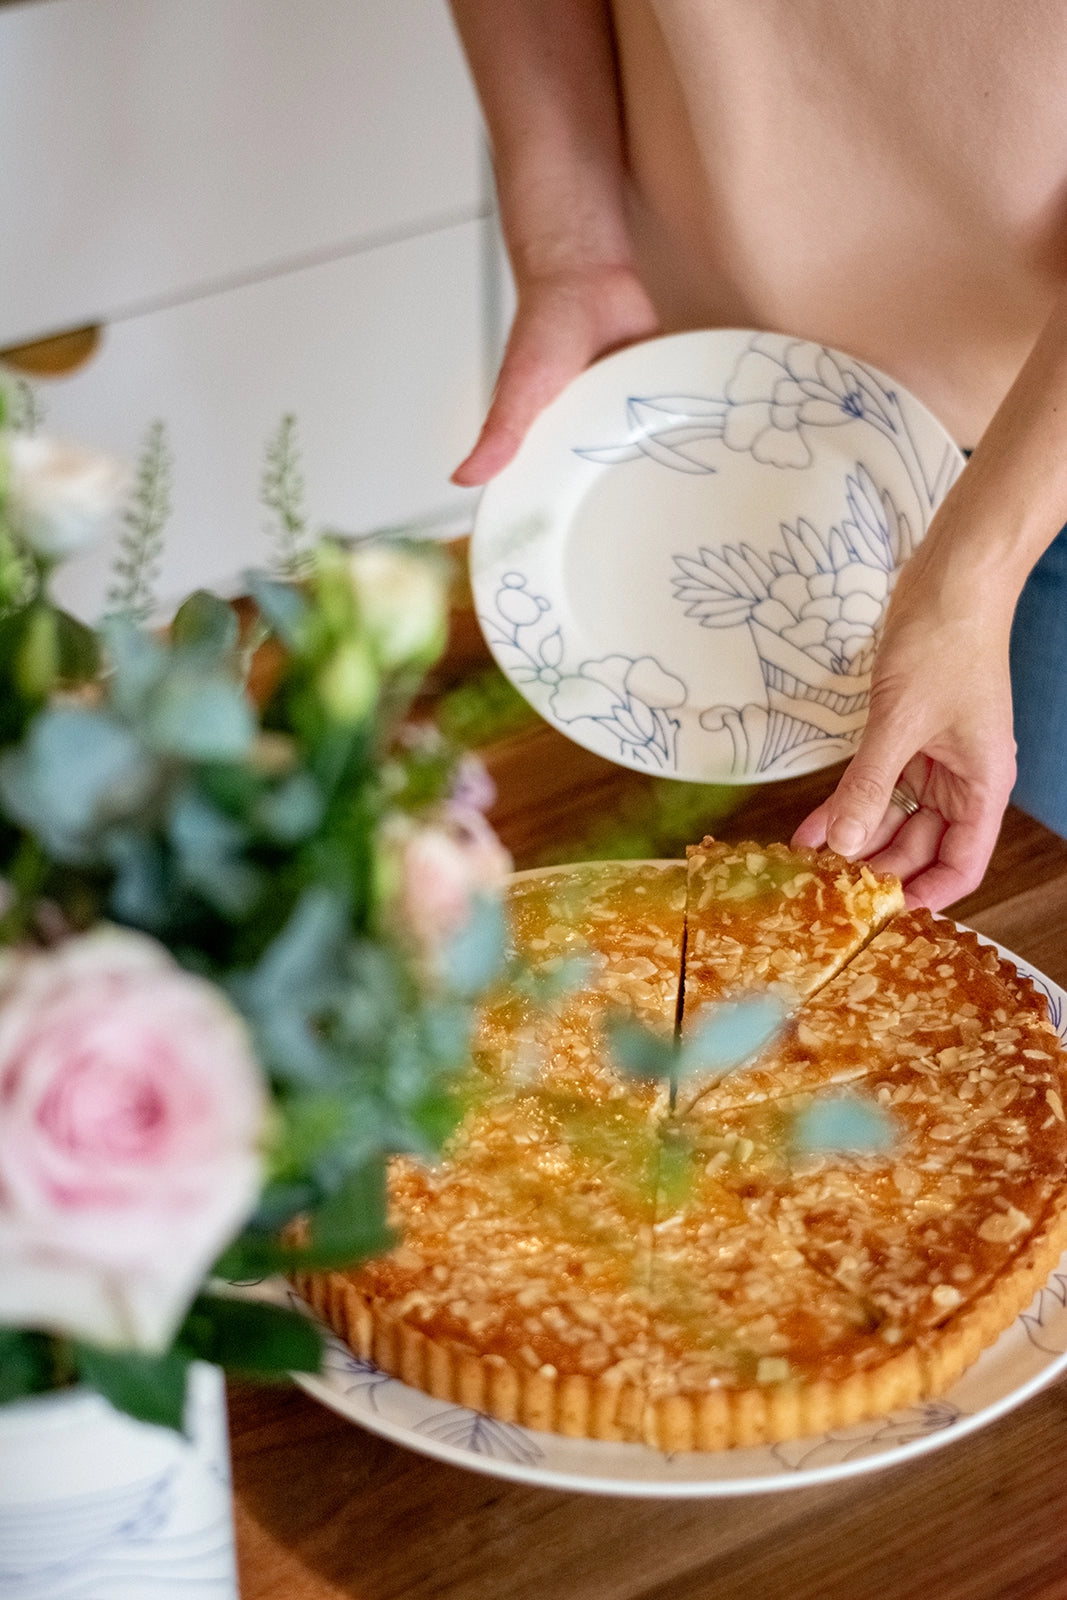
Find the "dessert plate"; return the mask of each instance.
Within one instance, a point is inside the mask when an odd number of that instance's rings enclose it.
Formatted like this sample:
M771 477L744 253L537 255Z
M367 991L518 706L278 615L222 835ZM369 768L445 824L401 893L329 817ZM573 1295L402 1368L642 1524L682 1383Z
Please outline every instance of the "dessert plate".
M536 421L515 460L483 491L470 548L471 583L482 630L499 665L539 713L574 741L624 766L691 781L747 784L816 770L851 753L866 718L874 641L897 570L926 532L933 513L963 464L962 454L927 408L883 374L840 352L782 334L715 329L654 339L607 357L578 377Z
M716 1452L664 1453L639 1445L569 1439L504 1422L417 1391L357 1357L329 1331L322 1375L295 1374L297 1383L312 1397L376 1434L437 1460L502 1478L557 1489L639 1497L717 1497L808 1487L895 1465L967 1436L1028 1399L1067 1370L1067 1254L1032 1303L943 1397L845 1428L776 1445ZM1047 996L1054 1026L1067 1044L1067 994L1033 967L1000 946L994 946ZM280 1289L295 1306L308 1310L291 1289Z

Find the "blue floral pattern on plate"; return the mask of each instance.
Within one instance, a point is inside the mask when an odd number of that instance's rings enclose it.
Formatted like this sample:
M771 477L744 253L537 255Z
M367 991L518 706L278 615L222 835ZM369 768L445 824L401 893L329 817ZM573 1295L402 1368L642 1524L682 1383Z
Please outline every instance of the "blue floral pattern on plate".
M867 365L827 348L776 334L711 333L654 341L603 361L560 398L557 441L548 421L513 469L520 487L487 490L476 526L471 562L483 631L500 665L543 715L578 741L624 764L705 781L743 781L811 770L851 753L867 716L870 666L884 609L901 563L910 555L963 462L959 451L917 402ZM663 517L649 514L651 487L633 514L612 501L616 522L604 535L621 539L619 562L600 565L594 602L606 614L618 599L617 635L609 650L591 651L585 594L569 594L562 552L584 501L582 483L572 483L566 455L597 473L662 469ZM628 587L627 549L659 541L672 513L671 477L709 480L705 519L709 532L721 523L719 489L726 462L744 459L746 466L738 537L673 543L662 582L680 608L680 621L718 634L696 650L665 617L655 623L652 649L642 608L657 603L657 595ZM602 411L610 401L607 378L616 362L620 386L645 364L657 372L688 339L708 345L708 366L724 363L721 386L714 392L621 392L617 400L622 438L597 444L573 440L583 381ZM738 630L748 630L746 657L758 665L763 694L710 699L714 660L738 654ZM773 480L800 485L811 478L820 512L783 517L770 509L782 502ZM546 473L560 477L558 512L521 518L514 513L519 495L544 496Z

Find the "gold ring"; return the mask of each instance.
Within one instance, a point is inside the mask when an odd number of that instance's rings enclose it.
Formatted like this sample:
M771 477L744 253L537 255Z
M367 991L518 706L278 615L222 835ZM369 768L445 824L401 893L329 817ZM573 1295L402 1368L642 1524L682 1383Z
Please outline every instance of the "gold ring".
M904 811L906 817L910 817L921 809L920 803L911 792L897 784L893 789L890 798L890 803L896 805Z

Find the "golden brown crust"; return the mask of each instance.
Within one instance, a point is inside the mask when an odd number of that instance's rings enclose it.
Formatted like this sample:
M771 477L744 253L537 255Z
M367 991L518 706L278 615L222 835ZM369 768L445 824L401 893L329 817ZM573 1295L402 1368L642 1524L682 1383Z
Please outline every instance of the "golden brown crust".
M617 1002L644 1020L667 1020L681 943L680 864L664 872L644 863L636 900L619 863L519 878L512 896L518 945L540 962L570 943L554 912L570 897L582 945L603 956L587 993L545 1018L517 1014L507 996L488 1009L480 1056L480 1091L445 1164L432 1169L398 1161L390 1183L401 1246L358 1272L300 1276L296 1287L359 1356L436 1397L545 1431L672 1450L709 1450L774 1442L847 1425L944 1392L1030 1301L1067 1247L1065 1060L1040 991L973 933L923 911L884 910L897 902L838 856L708 840L689 851L690 873L709 859L730 863L756 851L786 874L815 865L861 890L846 910L856 941L841 970L810 990L787 1033L753 1069L709 1088L667 1121L663 1098L616 1073L603 1044L604 1009ZM792 1113L845 1079L856 1081L894 1117L898 1142L886 1158L786 1158L780 1134ZM687 1152L690 1177L672 1199L666 1176L664 1139ZM516 1078L515 1038L534 1041Z

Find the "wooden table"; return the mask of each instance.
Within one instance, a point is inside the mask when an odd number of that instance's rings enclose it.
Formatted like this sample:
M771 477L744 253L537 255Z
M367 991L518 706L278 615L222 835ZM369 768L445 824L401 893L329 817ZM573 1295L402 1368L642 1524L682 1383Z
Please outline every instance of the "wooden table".
M916 1460L833 1485L725 1500L614 1499L521 1486L437 1463L367 1433L291 1388L271 1391L232 1383L230 1414L242 1600L658 1600L1028 1600L1067 1598L1067 1383L1061 1381L999 1421ZM649 782L610 766L535 723L487 752L500 792L494 820L521 867L611 812L639 804ZM1067 987L1067 844L1013 809L982 887L952 910L955 915L1024 956ZM835 775L824 773L751 791L713 830L722 838L787 839L805 813L828 791Z

